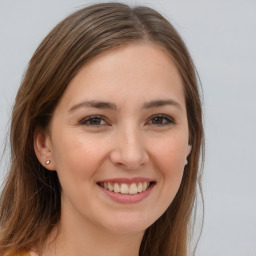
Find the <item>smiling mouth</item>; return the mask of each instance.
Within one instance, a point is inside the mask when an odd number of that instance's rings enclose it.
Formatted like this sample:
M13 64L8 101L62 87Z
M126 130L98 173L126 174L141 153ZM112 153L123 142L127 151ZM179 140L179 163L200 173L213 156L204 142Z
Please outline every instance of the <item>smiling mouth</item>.
M107 190L115 193L131 195L135 195L143 192L150 188L155 182L148 182L144 181L144 182L133 183L129 184L127 183L109 182L100 182L96 184L99 185L99 186Z

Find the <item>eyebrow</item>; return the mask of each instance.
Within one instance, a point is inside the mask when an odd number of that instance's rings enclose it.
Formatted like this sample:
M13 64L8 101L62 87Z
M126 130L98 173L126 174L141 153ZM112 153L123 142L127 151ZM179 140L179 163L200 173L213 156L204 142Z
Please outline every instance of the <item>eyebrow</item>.
M90 108L105 109L116 110L118 109L116 105L114 103L101 101L83 101L83 102L76 104L70 108L68 112L72 112L79 108ZM147 109L164 106L167 105L171 105L176 107L180 110L182 111L182 109L181 105L177 102L171 99L157 99L159 100L154 100L143 104L142 108Z
M167 105L171 105L176 107L182 111L182 108L180 104L174 100L170 99L162 99L158 100L154 100L146 103L144 103L143 108L149 109L150 108L159 107Z
M79 103L71 107L68 112L72 112L77 109L80 108L84 107L91 108L104 109L117 110L117 106L113 103L100 101L86 101Z

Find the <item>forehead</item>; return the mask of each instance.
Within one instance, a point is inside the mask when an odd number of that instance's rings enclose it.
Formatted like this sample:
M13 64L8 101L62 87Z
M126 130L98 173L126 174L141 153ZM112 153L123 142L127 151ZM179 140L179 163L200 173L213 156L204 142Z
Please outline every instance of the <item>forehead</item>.
M89 62L85 64L71 81L68 86L61 100L66 107L76 101L80 101L86 99L90 100L106 98L122 103L128 100L149 101L152 97L161 98L165 96L176 97L184 103L183 83L176 67L170 55L158 45L150 43L138 43L127 45L119 48L110 50L94 58Z

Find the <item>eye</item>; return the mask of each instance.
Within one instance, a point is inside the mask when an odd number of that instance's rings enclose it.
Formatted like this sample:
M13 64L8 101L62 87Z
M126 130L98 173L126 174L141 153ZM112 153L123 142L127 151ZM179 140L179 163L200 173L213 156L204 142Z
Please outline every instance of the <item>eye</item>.
M80 121L80 124L88 126L92 126L97 127L105 125L109 125L108 124L104 119L102 116L90 116L86 118L85 118Z
M160 115L155 115L148 120L147 123L148 124L152 125L161 126L169 125L174 123L174 121L171 117L164 115L162 115L158 114Z

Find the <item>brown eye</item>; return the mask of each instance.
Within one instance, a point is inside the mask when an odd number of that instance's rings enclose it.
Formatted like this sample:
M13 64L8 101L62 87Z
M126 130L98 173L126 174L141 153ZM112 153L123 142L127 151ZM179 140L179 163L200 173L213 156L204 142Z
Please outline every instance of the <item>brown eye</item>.
M102 117L98 116L90 116L92 117L88 117L84 119L80 122L82 125L91 126L96 126L94 127L105 125L107 124L105 120Z
M89 122L90 125L100 125L101 123L101 118L98 118L97 117L90 119Z
M157 116L153 116L148 122L149 124L154 125L161 126L168 125L174 123L172 119L169 117L162 115L155 115Z
M154 117L152 120L152 124L163 124L164 118L162 117Z

